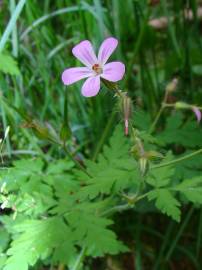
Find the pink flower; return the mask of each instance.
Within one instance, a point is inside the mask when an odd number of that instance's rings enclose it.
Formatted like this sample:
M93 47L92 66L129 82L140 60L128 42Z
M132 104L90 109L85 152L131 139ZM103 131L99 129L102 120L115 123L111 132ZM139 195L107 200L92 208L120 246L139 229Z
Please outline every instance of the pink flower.
M125 71L125 65L120 62L111 62L106 64L107 61L116 48L118 44L117 39L111 37L104 40L100 47L97 58L95 54L91 42L87 40L81 42L72 49L73 55L83 63L86 67L79 67L69 68L65 70L62 74L62 80L65 85L70 85L82 79L87 78L82 87L81 91L83 96L87 97L91 97L97 95L100 89L100 82L101 78L112 82L116 82L122 79L124 75Z
M192 109L196 116L198 122L200 122L202 117L201 112L198 107L194 106L193 105Z

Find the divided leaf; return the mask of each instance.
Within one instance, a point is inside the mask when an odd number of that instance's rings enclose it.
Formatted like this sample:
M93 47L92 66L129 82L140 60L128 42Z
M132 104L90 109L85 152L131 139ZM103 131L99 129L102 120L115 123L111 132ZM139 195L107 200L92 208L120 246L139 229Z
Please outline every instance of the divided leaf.
M189 201L193 203L195 203L202 204L202 177L196 177L194 178L185 180L178 185L173 188L175 189L173 190L178 191L184 195L187 199Z
M67 220L74 231L74 236L81 245L87 247L89 253L93 256L102 256L105 254L117 254L120 252L124 252L128 250L126 246L124 246L121 242L116 239L115 233L107 228L109 225L113 224L112 220L103 217L97 216L91 213L80 211L67 216Z
M127 139L124 135L121 127L119 126L115 129L114 133L109 142L109 146L105 145L103 149L103 153L98 156L98 162L87 161L86 163L89 174L93 177L90 177L80 174L80 179L85 185L78 194L78 198L82 200L88 198L92 199L96 197L100 194L108 194L112 191L117 192L126 188L133 183L134 186L138 181L139 177L136 163L129 155L129 144Z
M152 169L146 179L146 182L151 185L157 188L164 187L168 185L170 183L175 172L175 168L172 166L165 166L154 169ZM159 165L163 164L172 160L173 158L172 154L169 151L168 153L164 159L159 164Z
M155 205L162 213L166 214L171 217L178 222L180 221L180 211L179 206L180 208L180 202L177 200L175 198L169 190L165 189L157 189L150 192L149 191L148 197L147 195L149 201L154 200L155 200Z
M173 143L184 146L185 147L202 147L202 139L201 141L202 133L202 127L201 129L199 125L197 125L196 121L188 121L184 123L183 121L183 117L181 112L177 112L167 118L165 129L159 134L158 133L157 138L162 145L173 144ZM190 133L191 135L191 140L190 137Z
M46 259L54 250L54 254L58 254L59 251L63 252L64 247L63 243L68 241L68 250L66 250L66 256L69 261L74 254L74 248L72 240L72 234L70 230L61 218L49 218L42 220L28 220L15 226L16 232L20 233L15 237L11 244L11 248L8 249L7 253L9 256L6 262L6 267L5 265L4 270L27 270L29 266L33 266L37 261L39 259Z

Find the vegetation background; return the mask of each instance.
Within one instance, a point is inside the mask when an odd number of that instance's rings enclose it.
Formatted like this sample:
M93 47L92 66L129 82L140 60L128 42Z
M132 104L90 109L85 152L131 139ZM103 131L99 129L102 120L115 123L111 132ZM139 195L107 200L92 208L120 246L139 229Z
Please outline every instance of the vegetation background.
M64 164L64 160L68 154L60 144L52 142L49 133L55 137L64 140L80 165L84 164L84 159L97 160L98 155L118 124L123 125L123 117L116 105L113 95L104 86L98 96L91 98L84 98L80 92L81 84L77 83L67 88L61 83L61 73L65 68L79 65L72 55L71 50L73 46L82 40L89 39L97 49L101 42L108 36L116 37L119 41L119 45L113 58L126 63L126 76L120 84L120 88L126 90L133 101L133 111L130 122L138 129L148 131L160 108L167 86L176 78L178 84L169 96L168 103L183 102L202 107L202 2L195 0L46 0L41 1L37 0L0 0L0 85L1 171L1 178L5 180L5 171L10 167L15 168L6 179L7 186L1 183L0 242L0 269L10 270L43 269L106 269L110 270L129 269L173 269L187 270L201 269L202 241L202 211L198 204L201 199L196 200L196 205L190 205L187 201L183 204L181 221L177 222L160 213L151 205L145 202L134 209L115 214L113 229L131 250L114 257L109 251L101 253L101 257L89 256L82 265L82 252L78 267L73 262L78 260L79 252L65 261L66 248L64 254L54 254L56 259L52 261L53 256L47 255L43 246L35 258L31 258L29 244L22 246L26 239L31 239L36 232L26 225L15 227L24 214L31 219L43 216L53 204L49 189L43 185L47 181L62 193L62 181L52 183L51 170L62 177L65 169L69 170L73 166L70 160ZM164 154L171 149L175 157L202 148L202 129L191 110L174 108L163 113L152 131L161 148L161 153ZM200 155L181 166L176 166L176 172L179 177L192 177L201 175L202 159ZM16 176L23 180L25 175L37 173L49 164L55 164L58 160L62 160L57 167L46 172L46 180L35 177L35 182L28 186L22 181L17 184ZM30 232L9 252L10 243L25 228ZM53 223L50 234L55 235L61 243L64 238L58 232L63 230L63 225ZM38 204L35 211L30 206L32 199L30 191L37 188L39 196L35 198ZM101 241L102 230L94 234L94 241ZM16 14L16 4L21 4L21 12ZM14 259L8 261L8 255L16 254ZM41 235L48 233L44 228ZM119 149L119 139L115 146ZM11 18L13 24L7 25ZM18 234L13 234L16 228ZM71 128L72 135L68 134ZM23 256L27 258L24 263Z

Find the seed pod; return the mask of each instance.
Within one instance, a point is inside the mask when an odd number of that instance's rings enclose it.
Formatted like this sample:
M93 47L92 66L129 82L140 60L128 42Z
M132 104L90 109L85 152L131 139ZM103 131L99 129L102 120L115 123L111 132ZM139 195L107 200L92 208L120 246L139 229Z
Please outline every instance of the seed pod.
M127 136L129 132L129 119L131 115L132 107L132 103L130 97L129 97L125 94L122 99L122 108L124 119L125 131L125 135Z

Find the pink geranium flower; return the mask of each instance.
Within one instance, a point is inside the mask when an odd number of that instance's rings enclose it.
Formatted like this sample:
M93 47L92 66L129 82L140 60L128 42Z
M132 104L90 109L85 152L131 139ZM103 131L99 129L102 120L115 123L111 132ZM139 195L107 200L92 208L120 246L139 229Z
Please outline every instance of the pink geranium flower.
M97 95L100 89L100 82L101 78L112 82L116 82L122 79L124 75L125 71L125 65L120 62L111 62L106 64L107 61L116 48L118 44L117 39L111 37L104 40L100 48L98 53L98 57L96 57L95 53L92 46L91 42L87 40L81 42L72 49L73 55L83 63L86 67L79 67L69 68L65 70L62 74L62 80L65 85L70 85L82 79L87 78L82 87L81 91L83 96L87 97L91 97Z

